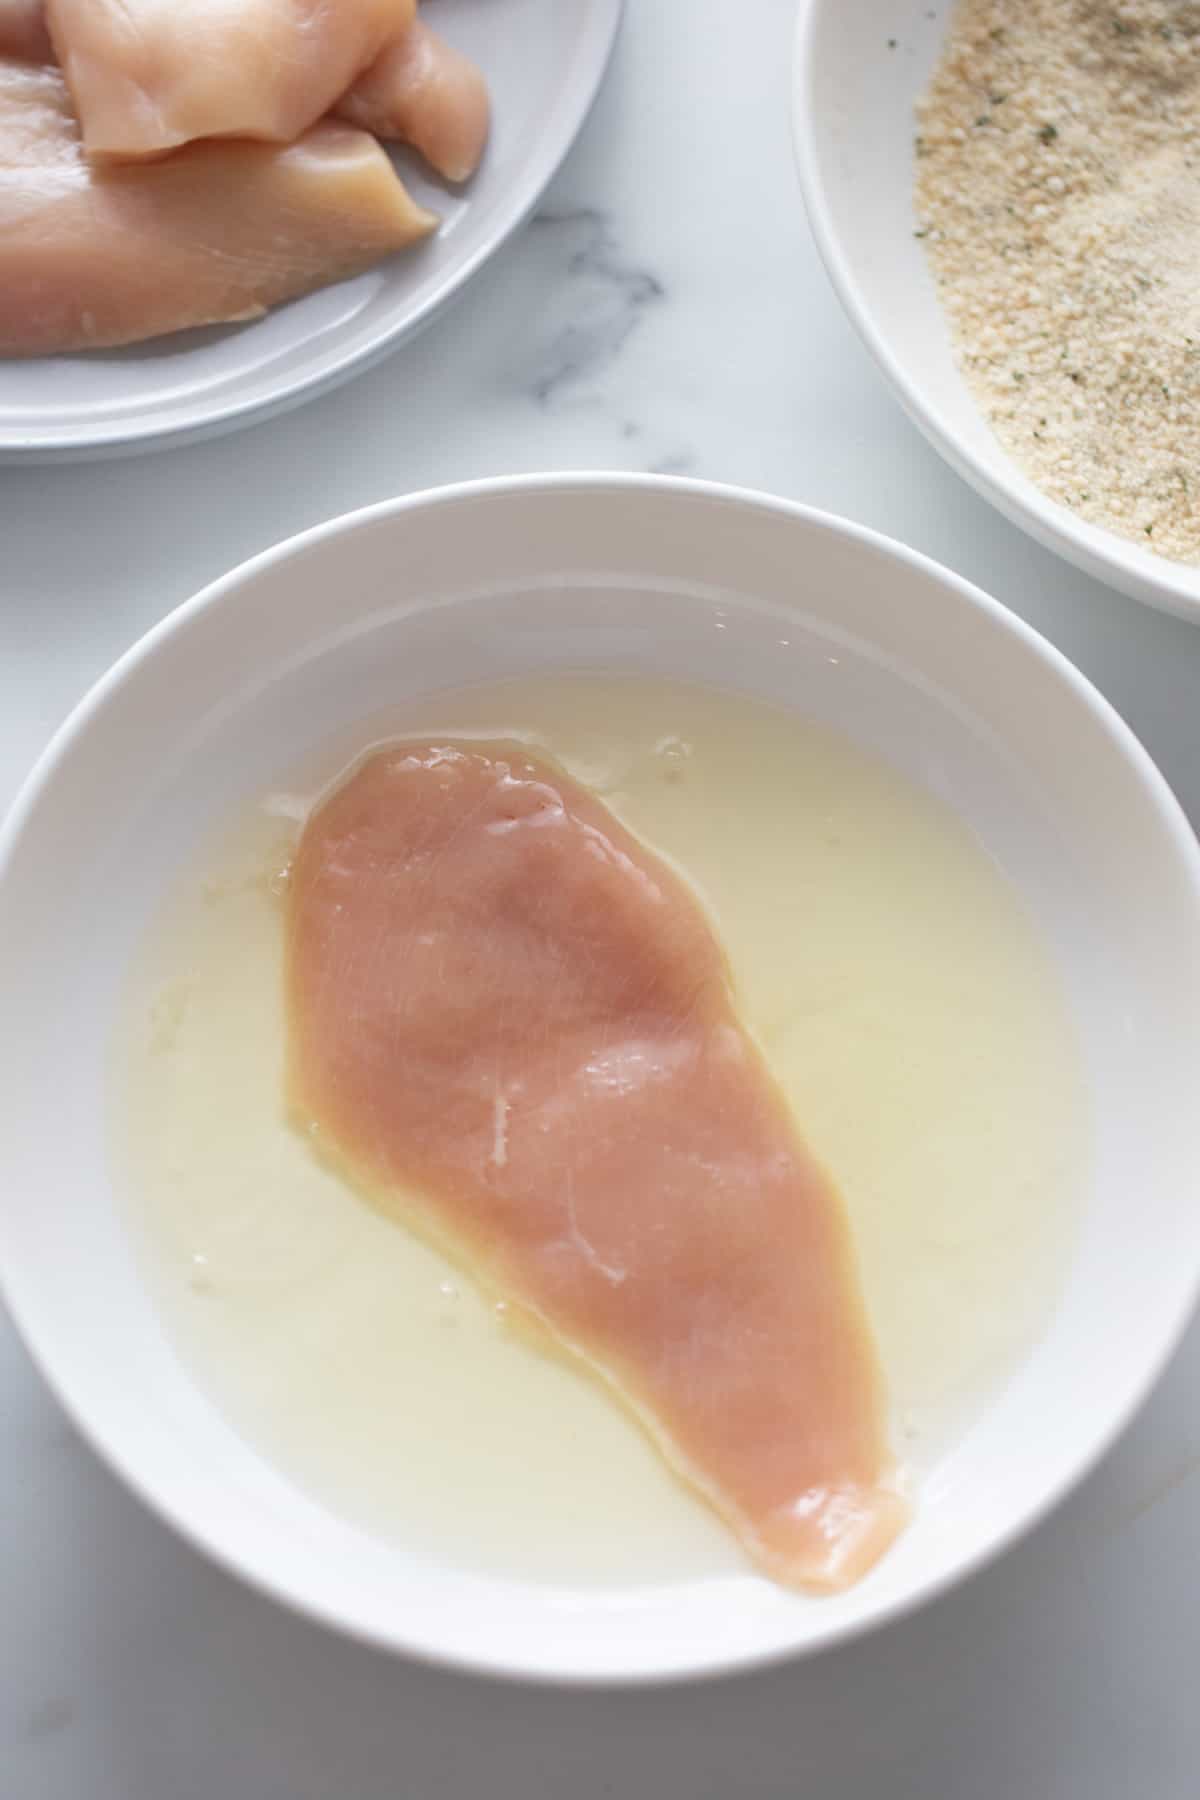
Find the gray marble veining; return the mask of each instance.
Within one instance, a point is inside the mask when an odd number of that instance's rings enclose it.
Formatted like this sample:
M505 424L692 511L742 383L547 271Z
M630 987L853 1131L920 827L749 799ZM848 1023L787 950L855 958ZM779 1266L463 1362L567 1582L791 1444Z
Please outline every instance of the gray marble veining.
M611 213L596 206L541 210L531 223L529 250L531 259L545 257L547 264L545 343L539 344L538 367L529 388L540 404L548 407L579 396L582 389L599 404L606 375L648 310L666 299L663 283L646 268L633 265L622 256Z

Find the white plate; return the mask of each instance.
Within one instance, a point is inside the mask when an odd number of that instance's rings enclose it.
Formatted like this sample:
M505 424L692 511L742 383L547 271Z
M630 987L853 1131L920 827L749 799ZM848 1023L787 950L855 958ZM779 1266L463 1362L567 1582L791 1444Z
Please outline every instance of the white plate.
M1137 544L1089 523L1044 495L1009 456L993 433L956 366L950 334L916 230L913 209L915 106L936 63L951 11L951 0L800 0L794 79L794 133L803 193L819 250L847 313L909 414L948 463L1018 527L1093 576L1154 607L1200 620L1200 569L1168 561Z
M80 1426L133 1486L195 1543L276 1597L377 1644L496 1673L556 1680L646 1680L697 1675L826 1647L932 1597L1025 1531L1101 1453L1147 1391L1190 1314L1200 1263L1200 850L1160 777L1114 712L1054 650L994 602L930 562L867 531L785 503L679 481L581 476L481 484L393 502L315 530L250 562L166 619L105 677L54 740L0 835L0 1272L12 1311L43 1371ZM319 1508L237 1434L175 1359L126 1241L106 1158L105 1053L124 972L143 925L182 864L228 812L281 779L316 747L407 696L530 669L592 666L658 672L759 694L831 724L942 794L1002 864L1052 947L1085 1054L1094 1110L1087 1202L1056 1313L1015 1374L927 1475L913 1526L858 1588L822 1601L787 1592L750 1573L592 1589L491 1578L364 1534Z
M119 350L29 361L0 359L0 462L56 460L143 450L183 438L210 436L299 403L368 366L427 323L528 216L577 136L601 83L619 23L623 0L430 0L427 17L485 70L493 102L493 132L482 168L460 192L430 179L417 157L397 153L396 164L418 198L444 221L434 238L363 275L277 308L251 324L198 330Z

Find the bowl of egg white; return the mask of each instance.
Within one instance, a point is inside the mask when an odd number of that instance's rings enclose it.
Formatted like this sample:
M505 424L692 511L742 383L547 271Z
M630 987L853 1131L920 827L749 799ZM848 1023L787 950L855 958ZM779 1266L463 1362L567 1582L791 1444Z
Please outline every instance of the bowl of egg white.
M170 615L105 676L53 740L0 833L0 1171L3 1293L31 1353L69 1414L131 1487L190 1541L269 1594L374 1645L478 1671L578 1683L682 1679L815 1651L891 1619L963 1577L1027 1530L1096 1460L1147 1393L1189 1318L1200 1268L1200 852L1163 780L1105 700L1024 624L951 573L869 531L788 503L688 481L605 475L513 478L405 497L317 528L251 561Z
M950 465L1021 528L1086 571L1145 603L1185 616L1200 617L1200 236L1193 164L1200 128L1200 30L1187 9L1145 0L1103 6L1064 0L801 0L794 76L794 130L803 192L817 244L845 309L906 410Z

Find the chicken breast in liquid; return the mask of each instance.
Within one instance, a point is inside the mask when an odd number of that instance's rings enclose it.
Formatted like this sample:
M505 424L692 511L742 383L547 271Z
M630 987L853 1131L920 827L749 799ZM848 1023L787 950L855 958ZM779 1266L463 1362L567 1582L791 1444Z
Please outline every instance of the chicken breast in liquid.
M384 749L365 762L308 820L290 873L287 981L291 1098L299 1123L375 1204L429 1235L608 1381L647 1426L670 1460L728 1520L753 1556L778 1580L819 1590L844 1586L871 1566L905 1522L886 1439L884 1395L840 1198L802 1143L783 1099L733 1009L724 956L700 905L681 879L627 833L598 799L528 753L499 746L425 744Z

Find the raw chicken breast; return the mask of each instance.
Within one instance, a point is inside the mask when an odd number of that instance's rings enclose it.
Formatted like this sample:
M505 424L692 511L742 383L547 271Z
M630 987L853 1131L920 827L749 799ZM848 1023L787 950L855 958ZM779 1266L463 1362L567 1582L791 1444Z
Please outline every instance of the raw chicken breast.
M134 158L155 155L199 138L238 136L281 142L293 140L325 113L412 18L415 0L46 0L50 34L67 80L89 155Z
M401 141L419 149L436 171L452 181L462 182L475 172L486 144L490 121L490 101L484 76L471 61L413 17L414 0L395 0L398 25L394 27L384 48L336 103L336 114L381 138ZM56 60L45 20L45 0L0 0L0 55L40 62Z
M673 1463L720 1510L765 1569L784 1582L825 1590L849 1584L877 1559L903 1524L907 1509L892 1485L881 1386L840 1199L801 1142L785 1103L733 1010L723 955L700 905L679 878L624 830L597 799L522 749L398 745L373 755L309 818L291 871L287 974L291 1103L318 1145L376 1201L440 1242L606 1379L642 1419Z
M45 20L43 0L0 0L0 58L12 58L38 63L47 63L53 61L53 52Z
M436 220L412 202L375 139L344 124L324 123L287 148L241 143L194 145L158 163L95 169L85 160L63 79L57 70L0 62L0 355L38 355L126 343L191 326L251 318L272 305L368 267L430 231Z
M473 63L418 20L401 33L358 80L337 106L339 115L384 139L397 139L418 149L437 172L453 182L463 182L475 172L484 151L490 123L490 101L484 77Z

